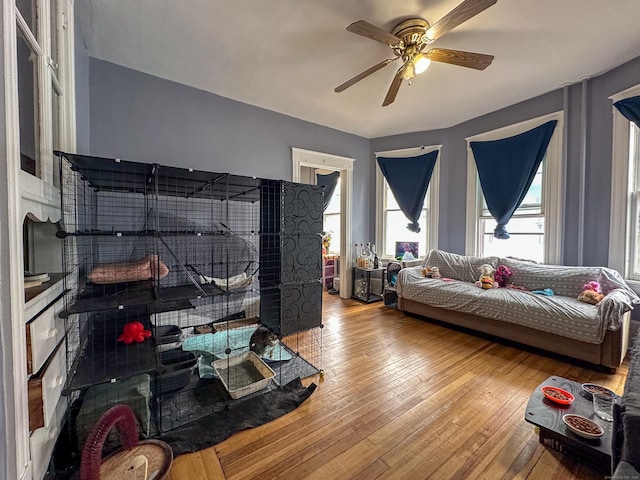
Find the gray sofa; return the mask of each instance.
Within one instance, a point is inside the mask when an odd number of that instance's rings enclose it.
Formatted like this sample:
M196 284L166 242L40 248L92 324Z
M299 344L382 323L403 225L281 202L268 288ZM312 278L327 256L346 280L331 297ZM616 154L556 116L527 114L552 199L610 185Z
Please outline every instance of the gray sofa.
M625 382L624 392L620 403L615 405L614 410L612 458L613 480L623 480L640 479L640 333L635 340L630 361L628 375Z
M602 267L578 267L534 264L509 258L464 256L433 249L421 265L402 269L399 273L397 287L399 309L482 332L614 369L620 366L628 347L629 312L640 300L616 271ZM489 264L495 268L504 264L513 272L510 282L519 288L502 288L485 290L475 286L481 264ZM597 306L576 300L588 281L598 281L606 295ZM425 278L421 269L428 267L438 267L443 278ZM553 296L535 293L546 289L553 291Z

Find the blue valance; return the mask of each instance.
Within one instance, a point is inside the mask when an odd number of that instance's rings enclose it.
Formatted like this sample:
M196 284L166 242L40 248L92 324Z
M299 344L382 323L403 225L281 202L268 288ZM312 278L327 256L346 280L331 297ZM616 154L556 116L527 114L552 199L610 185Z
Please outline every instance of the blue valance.
M624 117L633 122L640 128L640 96L635 96L615 102L614 105L620 112Z
M515 136L493 141L471 142L470 146L474 156L483 193L489 211L497 223L494 233L495 238L508 239L509 235L505 227L515 211L519 207L527 193L546 151L557 122L553 120L545 123L531 130Z
M340 172L336 171L329 174L316 174L317 180L317 185L325 187L324 191L323 212L326 210L331 200L335 190L338 180L340 176Z
M439 152L437 150L426 154L407 158L392 158L378 157L377 160L383 174L401 210L411 222L407 227L412 232L420 232L420 228L418 223L424 203L425 197L437 158Z

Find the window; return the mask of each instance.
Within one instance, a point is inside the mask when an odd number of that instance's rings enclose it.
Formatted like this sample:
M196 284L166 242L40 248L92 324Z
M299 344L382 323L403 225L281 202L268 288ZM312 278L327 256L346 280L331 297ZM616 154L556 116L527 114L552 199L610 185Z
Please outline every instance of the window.
M341 218L340 214L341 196L340 192L341 188L341 182L339 177L337 183L337 184L330 202L323 215L323 230L329 234L331 238L328 254L333 254L340 255L341 230L340 228Z
M429 250L437 248L438 234L438 215L439 175L440 153L437 158L419 221L421 229L419 233L410 232L407 228L408 220L400 209L376 161L377 181L376 198L377 196L376 243L379 255L384 258L395 258L396 252L396 242L418 242L419 255L424 256ZM436 146L422 147L382 152L376 152L376 157L401 158L413 157L439 150L441 145Z
M350 247L352 240L351 231L353 208L353 165L355 159L292 147L292 164L293 168L292 181L312 184L316 183L312 173L314 169L321 169L340 172L340 226L339 241L332 240L340 250L340 261L342 265L352 265L352 251ZM340 297L349 299L351 292L351 276L348 268L341 268L340 273ZM305 175L308 170L309 176Z
M539 262L544 262L544 224L545 216L543 211L542 194L543 172L545 160L543 159L526 196L519 208L515 211L508 225L508 230L511 238L507 241L494 238L494 230L497 224L490 214L483 197L482 201L483 207L480 217L480 229L481 233L479 250L483 256L511 256L530 259Z
M612 187L609 252L609 267L616 269L634 286L635 281L640 283L640 129L626 118L613 106L613 113ZM640 84L610 97L613 103L628 98L640 95Z
M630 191L629 197L631 200L628 210L629 210L630 223L626 237L630 239L629 266L629 271L626 276L630 279L640 281L640 129L633 122L629 122L629 139Z
M552 264L561 262L562 220L562 113L556 113L490 132L467 138L468 151L467 210L467 225L466 250L468 255L489 256L512 256ZM473 154L468 144L472 141L484 141L502 139L522 133L550 120L558 120L545 156L521 205L514 213L507 227L510 235L510 239L502 240L494 237L493 233L497 222L491 217L483 197Z
M53 149L75 149L75 129L73 125L74 95L73 74L73 30L71 20L73 16L73 5L71 0L16 0L18 93L19 101L21 169L48 183L55 184L57 180L57 172L54 164Z

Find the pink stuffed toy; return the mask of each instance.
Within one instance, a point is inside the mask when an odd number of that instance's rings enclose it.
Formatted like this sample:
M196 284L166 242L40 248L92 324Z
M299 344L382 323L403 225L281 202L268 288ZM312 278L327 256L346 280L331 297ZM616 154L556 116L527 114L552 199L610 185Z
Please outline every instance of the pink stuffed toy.
M152 334L150 330L146 330L141 322L136 321L130 322L124 325L123 329L123 333L117 338L117 341L121 341L126 344L130 344L134 342L143 342L145 338L149 338Z
M599 282L595 281L590 281L583 286L583 291L588 290L594 291L595 292L599 294L602 294L601 288Z
M497 268L494 274L494 278L500 287L506 287L512 274L509 268L505 265L501 265L497 267Z
M590 281L584 285L582 293L578 296L578 300L594 305L597 305L604 297L601 290L600 284L596 281Z

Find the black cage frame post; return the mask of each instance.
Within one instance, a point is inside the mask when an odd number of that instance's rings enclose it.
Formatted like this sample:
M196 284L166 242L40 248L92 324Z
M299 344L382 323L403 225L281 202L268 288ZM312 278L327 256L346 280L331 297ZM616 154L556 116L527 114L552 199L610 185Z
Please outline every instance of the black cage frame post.
M142 434L151 437L224 409L233 404L322 371L321 246L323 192L319 187L236 175L56 152L61 159L60 174L62 212L60 237L64 238L65 308L60 315L65 325L68 379L63 392L69 396L69 429L78 449L103 412L116 403L126 403L133 408Z

